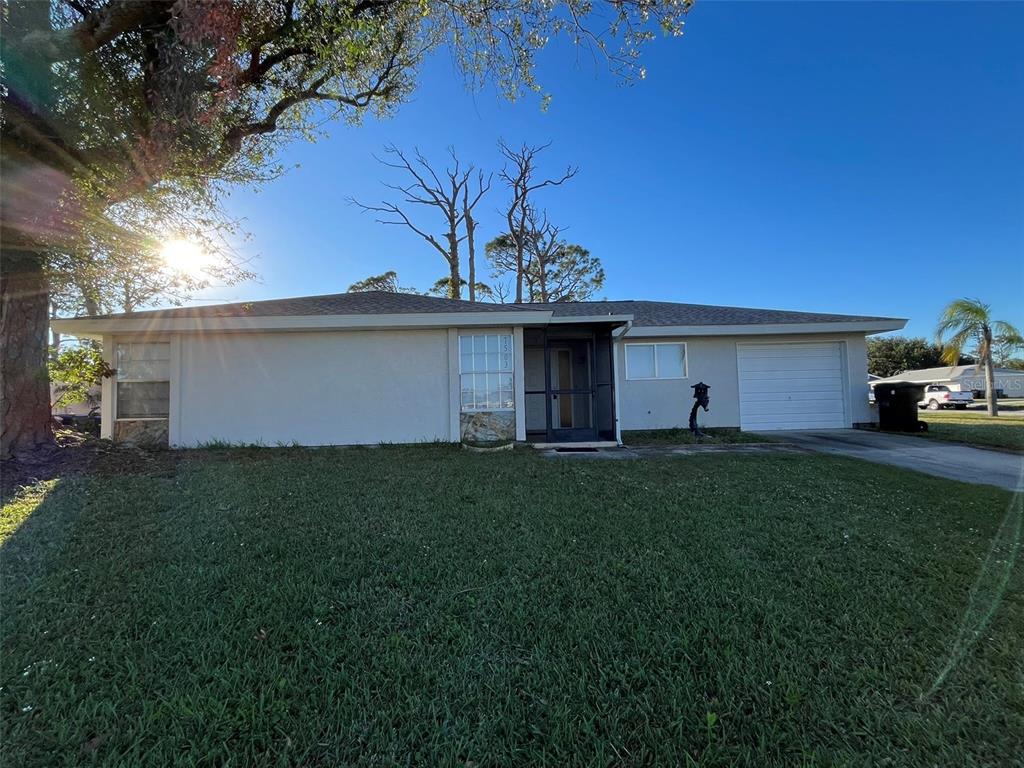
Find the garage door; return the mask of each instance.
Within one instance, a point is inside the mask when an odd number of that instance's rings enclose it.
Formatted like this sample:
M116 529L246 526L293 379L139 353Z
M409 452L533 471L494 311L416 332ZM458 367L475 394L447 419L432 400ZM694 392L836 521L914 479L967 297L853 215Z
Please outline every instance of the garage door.
M748 430L821 429L847 427L841 346L837 343L792 343L788 344L738 344L738 358L741 429Z

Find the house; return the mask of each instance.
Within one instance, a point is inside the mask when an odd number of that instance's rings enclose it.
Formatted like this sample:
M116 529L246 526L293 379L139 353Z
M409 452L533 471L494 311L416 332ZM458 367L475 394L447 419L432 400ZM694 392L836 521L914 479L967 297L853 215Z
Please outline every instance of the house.
M872 383L872 385L883 382L905 381L926 384L940 384L948 386L952 390L973 392L976 397L980 398L985 396L986 385L984 367L971 364L913 370L904 372ZM998 397L1020 398L1024 397L1024 371L1004 368L994 368L995 386Z
M901 329L907 321L898 319L642 301L609 301L545 304L492 304L406 294L372 292L329 295L55 320L54 327L62 333L100 339L108 362L118 373L103 383L102 434L115 440L195 446L210 442L319 445L430 441L619 441L622 430L668 428L686 425L696 382L711 386L711 410L701 415L702 425L759 430L850 427L875 421L868 399L865 335Z

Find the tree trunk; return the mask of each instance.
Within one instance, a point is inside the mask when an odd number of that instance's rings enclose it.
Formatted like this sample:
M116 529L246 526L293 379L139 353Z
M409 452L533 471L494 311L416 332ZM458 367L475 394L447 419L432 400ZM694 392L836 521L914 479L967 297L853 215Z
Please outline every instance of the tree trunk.
M6 458L15 453L35 448L52 442L52 433L47 362L47 343L49 298L47 281L43 267L44 254L30 247L12 248L11 237L5 237L0 257L0 387L0 458Z
M464 204L464 215L467 239L468 257L468 298L470 302L476 302L476 281L475 258L475 222L470 211L468 204Z
M518 225L515 236L516 258L516 302L520 303L524 301L523 291L526 280L526 271L527 267L525 253L525 228L523 219L521 218Z
M524 267L524 262L522 248L517 241L516 268L516 303L522 303L523 299Z
M982 361L985 369L986 395L988 415L993 417L998 416L998 408L993 361L990 342Z
M7 120L2 126L0 153L0 459L52 442L48 371L48 339L49 287L45 270L46 252L34 234L46 230L47 216L52 216L61 184L47 183L46 137L53 134L50 122L53 93L53 75L48 62L32 50L5 74L10 75L3 105L5 111L22 115L26 123L37 127L43 132L43 142L18 128L18 121ZM50 31L50 3L18 0L5 4L7 36Z
M450 270L448 297L452 299L461 299L461 280L459 258L459 243L457 233L453 228L447 236L449 244L448 259Z
M545 258L539 252L534 255L533 259L537 267L536 271L541 303L548 303L549 299L547 284L546 263Z

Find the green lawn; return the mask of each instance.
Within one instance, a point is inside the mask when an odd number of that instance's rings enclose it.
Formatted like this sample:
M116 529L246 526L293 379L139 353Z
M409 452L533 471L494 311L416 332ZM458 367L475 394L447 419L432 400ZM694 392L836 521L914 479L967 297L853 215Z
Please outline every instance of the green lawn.
M920 434L934 439L1007 449L1019 451L1024 451L1024 414L1019 411L1007 411L996 417L991 417L984 411L971 410L931 411L920 411L920 418L929 424L928 432Z
M599 461L542 458L531 451L478 455L447 447L196 452L145 475L101 475L52 481L3 509L3 611L0 620L0 765L21 767L75 765L312 765L729 765L1019 765L1024 727L1024 568L1012 568L1021 512L1010 508L1011 494L839 458L794 454Z

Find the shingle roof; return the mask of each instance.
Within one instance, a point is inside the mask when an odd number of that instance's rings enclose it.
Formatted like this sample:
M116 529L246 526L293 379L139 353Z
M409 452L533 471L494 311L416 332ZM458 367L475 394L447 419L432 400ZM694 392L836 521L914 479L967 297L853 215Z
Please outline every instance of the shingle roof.
M731 307L654 301L610 301L559 303L544 305L529 304L524 306L536 307L541 306L553 309L555 316L574 316L612 314L630 314L634 316L634 326L674 326L781 324L848 322L878 320L889 320L893 318L814 313L793 311Z
M514 305L464 301L438 297L380 291L368 291L245 302L192 307L153 310L102 316L108 318L250 317L382 314L522 311L522 307Z
M428 313L488 312L501 313L527 310L550 311L557 317L616 315L633 315L635 326L691 326L816 323L891 320L887 318L716 306L654 301L610 301L502 304L475 302L412 294L370 291L191 307L154 310L102 316L106 318L171 318L295 316Z
M929 383L945 381L954 381L964 377L974 377L983 375L985 369L971 365L944 366L934 368L911 370L882 379L881 382L902 381L908 381L918 383ZM1024 371L1002 368L994 368L994 375L1004 376L1009 375L1024 375Z

